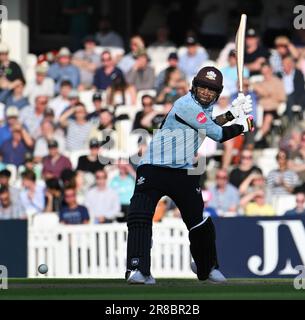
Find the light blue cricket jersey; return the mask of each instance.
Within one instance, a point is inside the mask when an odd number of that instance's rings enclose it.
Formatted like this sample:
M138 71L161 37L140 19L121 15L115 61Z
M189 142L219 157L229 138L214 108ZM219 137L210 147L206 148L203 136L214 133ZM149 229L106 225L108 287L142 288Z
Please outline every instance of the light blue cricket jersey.
M222 140L222 127L218 126L212 119L212 115L213 105L207 108L203 108L193 97L190 92L176 101L160 129L156 130L147 151L138 165L149 164L174 168L189 169L193 167L194 156L206 136L216 141Z

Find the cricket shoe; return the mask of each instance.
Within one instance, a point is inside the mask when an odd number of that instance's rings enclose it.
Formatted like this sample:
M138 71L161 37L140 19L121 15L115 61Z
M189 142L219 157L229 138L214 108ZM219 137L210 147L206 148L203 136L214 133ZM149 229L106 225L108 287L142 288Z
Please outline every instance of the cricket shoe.
M156 284L156 280L150 275L149 276L145 276L138 270L131 270L127 278L127 283L132 284L139 284L152 285Z
M227 281L227 280L221 272L217 269L213 268L210 273L209 276L208 280L214 283L223 283ZM196 275L197 273L197 267L195 263L196 262L191 262L191 269Z

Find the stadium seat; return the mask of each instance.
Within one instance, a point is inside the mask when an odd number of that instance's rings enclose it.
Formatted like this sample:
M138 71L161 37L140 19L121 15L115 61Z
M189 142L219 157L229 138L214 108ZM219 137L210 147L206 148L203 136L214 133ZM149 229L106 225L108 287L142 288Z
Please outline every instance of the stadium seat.
M93 95L95 91L93 90L86 90L84 91L80 91L79 93L80 101L85 104L87 112L89 113L94 111L94 106L92 100Z
M121 48L115 47L114 47L96 46L95 50L96 54L100 55L103 52L107 50L110 51L110 52L113 57L113 58L118 60L125 54L125 50Z
M278 149L276 148L268 148L263 150L260 156L258 157L256 162L259 168L261 168L262 171L264 176L267 177L270 172L278 167L278 165L276 159L276 154L278 153Z
M155 70L156 75L158 75L161 71L167 67L167 60L170 53L175 52L178 50L174 47L160 47L150 46L152 47L148 47L147 52L149 57L151 61L152 66L156 69Z
M45 229L51 229L58 226L59 222L59 218L58 214L54 213L40 213L42 214L38 214L33 217L32 225L34 228Z
M129 119L132 121L134 121L135 117L137 112L142 110L142 107L138 107L127 105L121 105L115 108L115 116L118 117L121 115L128 115Z
M277 217L278 216L281 216L285 214L285 212L289 210L294 208L296 204L296 196L294 195L287 195L275 196L275 194L272 198L272 205L276 212Z
M77 169L76 168L78 164L78 160L80 156L87 155L89 154L89 149L85 150L72 151L68 153L68 158L70 159L73 169Z
M26 58L25 75L26 81L29 82L34 80L36 75L35 68L37 64L37 56L34 54L28 54Z
M15 165L11 164L7 164L5 168L11 172L11 175L9 183L12 185L14 185L18 177L17 167Z

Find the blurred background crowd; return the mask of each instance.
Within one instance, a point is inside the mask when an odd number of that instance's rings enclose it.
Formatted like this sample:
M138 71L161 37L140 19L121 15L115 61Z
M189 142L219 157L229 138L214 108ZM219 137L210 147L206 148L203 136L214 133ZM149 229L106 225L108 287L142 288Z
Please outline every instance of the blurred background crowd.
M237 93L236 59L234 37L230 37L225 16L216 2L212 7L202 8L203 18L196 28L190 23L176 25L177 31L173 31L173 18L183 20L181 8L166 21L161 20L154 30L154 36L147 36L148 23L139 27L138 32L127 39L113 28L111 18L104 16L98 20L97 28L90 33L70 38L71 42L60 48L29 55L29 62L26 69L10 59L10 52L14 49L4 42L0 44L0 219L27 219L36 214L57 212L62 223L71 224L125 222L130 200L134 190L136 165L128 160L133 153L141 156L147 147L154 129L158 128L176 100L188 92L193 78L201 67L212 64L222 71L224 78L224 89L214 110L214 116L226 112ZM244 92L252 96L256 131L219 144L207 138L197 154L206 160L206 170L201 179L203 200L207 203L204 214L227 217L242 216L264 216L305 214L305 30L291 30L282 7L278 8L280 16L272 16L263 32L250 24L246 34L246 46L244 79ZM179 218L179 211L168 197L160 199L153 219L160 222L165 215ZM145 129L149 133L144 140L131 132L137 129Z

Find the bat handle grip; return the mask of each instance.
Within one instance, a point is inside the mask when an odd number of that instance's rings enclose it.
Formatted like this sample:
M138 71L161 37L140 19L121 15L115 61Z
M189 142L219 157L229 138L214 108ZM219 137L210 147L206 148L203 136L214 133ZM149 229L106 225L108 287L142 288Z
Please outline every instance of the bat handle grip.
M243 96L244 96L244 95L243 91L239 91L238 96L238 97Z

